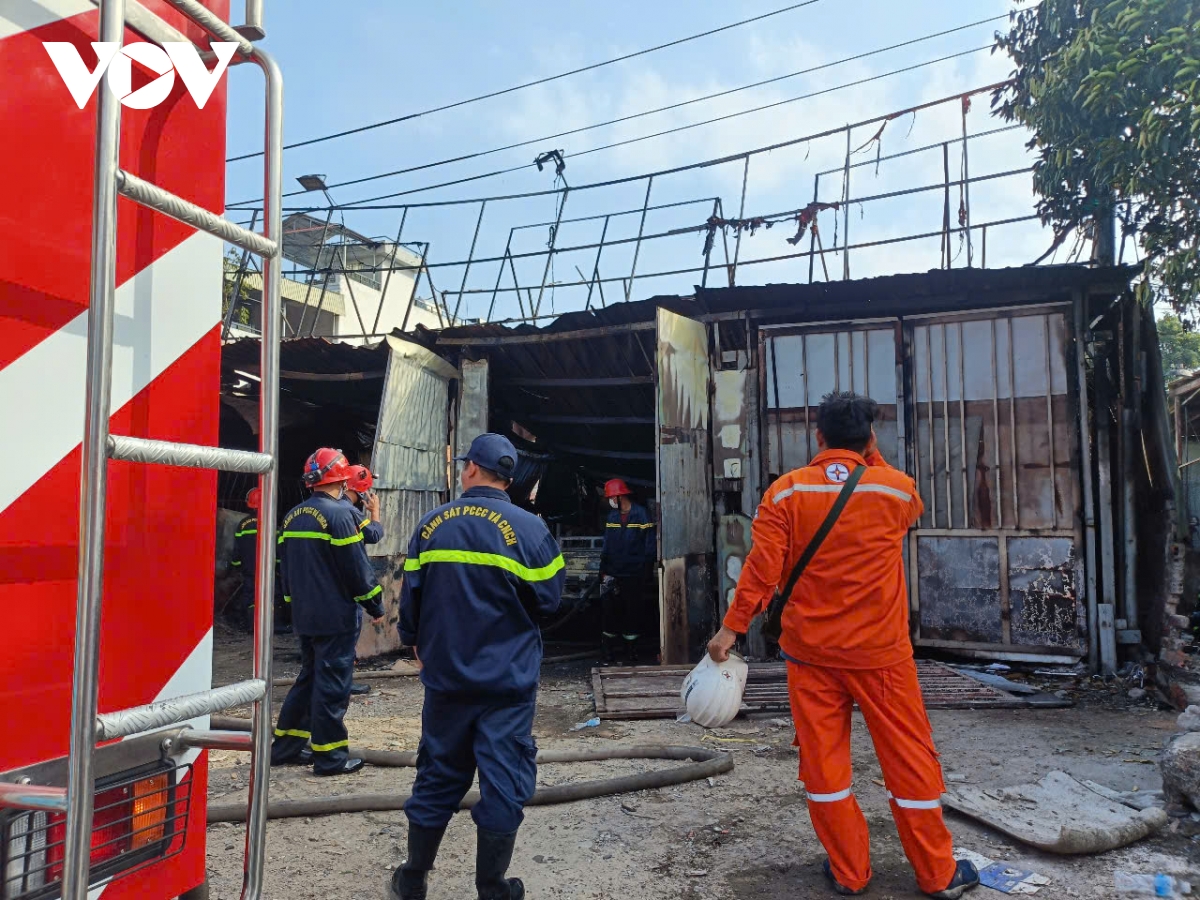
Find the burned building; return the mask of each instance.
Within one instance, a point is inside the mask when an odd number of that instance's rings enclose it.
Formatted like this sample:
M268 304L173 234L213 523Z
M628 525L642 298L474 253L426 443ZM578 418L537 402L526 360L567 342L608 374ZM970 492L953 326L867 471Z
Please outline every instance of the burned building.
M996 659L1116 665L1117 644L1158 646L1173 528L1174 464L1165 408L1152 316L1132 298L1130 269L1070 266L991 270L963 269L828 283L697 289L692 297L661 297L560 316L548 326L483 324L393 336L373 350L375 366L353 388L376 393L377 411L368 441L365 414L360 445L379 477L389 543L376 551L397 560L419 515L453 495L458 482L449 457L483 429L509 434L523 454L513 499L544 516L571 551L587 555L604 526L599 489L609 477L622 477L650 503L659 527L657 638L664 663L697 659L729 601L749 545L753 511L769 482L815 455L815 408L830 390L866 392L880 404L879 443L887 459L914 477L927 510L906 544L912 629L916 647ZM283 386L298 398L321 382L288 381Z

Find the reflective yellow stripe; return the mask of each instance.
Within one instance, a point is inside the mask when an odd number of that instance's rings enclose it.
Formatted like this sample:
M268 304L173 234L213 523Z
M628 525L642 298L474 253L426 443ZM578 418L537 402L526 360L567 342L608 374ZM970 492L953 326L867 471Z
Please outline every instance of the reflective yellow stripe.
M622 527L621 523L613 523L606 523L606 528L620 528Z
M421 561L417 558L406 558L404 565L404 571L408 572L415 571L419 571L421 567Z
M372 520L368 517L361 522L359 526L360 529L364 528L370 524Z
M382 586L377 585L365 595L355 597L354 599L356 603L362 603L368 601L378 595L382 592Z
M648 529L654 527L653 523L630 523L626 526L630 528L641 529Z
M240 531L235 533L234 537L238 538L251 535L257 535L258 532L257 529L250 529L248 530Z
M292 598L290 596L286 595L284 597L284 602L286 603L290 603L292 602Z
M328 752L337 749L347 747L349 746L349 740L342 740L326 744L312 744L311 747L314 752Z
M277 737L294 737L306 739L311 738L311 733L308 731L296 729L290 729L282 730L277 727L274 731L274 735Z
M333 546L342 546L363 540L362 535L358 534L344 538L333 538L329 534L321 532L309 532L285 531L279 536L278 543L282 544L287 539L309 539L330 541Z
M230 562L232 566L240 566L242 565L241 561L235 560Z
M331 535L321 532L285 531L280 534L277 542L281 544L287 539L306 539L329 540Z
M561 554L545 566L538 568L529 568L511 558L498 554L453 550L429 550L420 553L418 560L406 560L405 571L414 571L429 563L438 563L445 562L498 567L514 574L523 581L533 582L548 580L565 567L565 563Z

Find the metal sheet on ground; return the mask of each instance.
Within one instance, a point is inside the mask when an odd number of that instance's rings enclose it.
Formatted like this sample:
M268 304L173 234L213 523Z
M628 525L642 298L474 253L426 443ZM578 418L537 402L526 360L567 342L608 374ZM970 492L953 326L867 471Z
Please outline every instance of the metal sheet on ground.
M691 670L690 666L597 668L592 671L596 713L603 719L639 719L672 718L681 712L680 690L684 679ZM1017 696L966 677L943 663L929 660L917 660L918 674L927 709L1034 708L1070 706L1070 702L1043 695ZM789 709L785 662L751 663L742 708L742 713L784 711Z

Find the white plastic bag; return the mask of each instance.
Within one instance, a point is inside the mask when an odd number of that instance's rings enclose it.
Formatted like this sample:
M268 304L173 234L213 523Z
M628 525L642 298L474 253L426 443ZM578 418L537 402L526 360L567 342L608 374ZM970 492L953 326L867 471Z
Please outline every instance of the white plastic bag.
M680 693L688 715L693 722L707 728L721 727L732 721L740 710L748 675L748 664L740 657L732 653L726 662L717 663L706 653L702 660L685 679Z

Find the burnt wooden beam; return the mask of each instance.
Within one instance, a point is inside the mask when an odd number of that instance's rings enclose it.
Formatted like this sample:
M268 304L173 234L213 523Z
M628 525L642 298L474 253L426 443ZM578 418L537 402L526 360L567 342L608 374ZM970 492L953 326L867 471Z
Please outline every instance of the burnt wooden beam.
M577 455L601 458L636 460L656 460L656 453L650 452L616 451L562 444L553 444L554 448L562 452Z
M528 377L497 380L497 387L513 386L526 387L580 387L584 388L601 387L617 387L639 385L652 385L654 380L652 375L630 375L632 376L563 378L543 377Z
M438 346L494 346L514 344L544 343L557 341L591 339L630 332L653 331L656 327L656 321L647 321L567 331L529 334L494 335L471 337L448 337L439 335L437 339Z
M591 416L540 414L525 414L517 417L530 421L549 424L578 425L654 425L655 419L651 416Z

